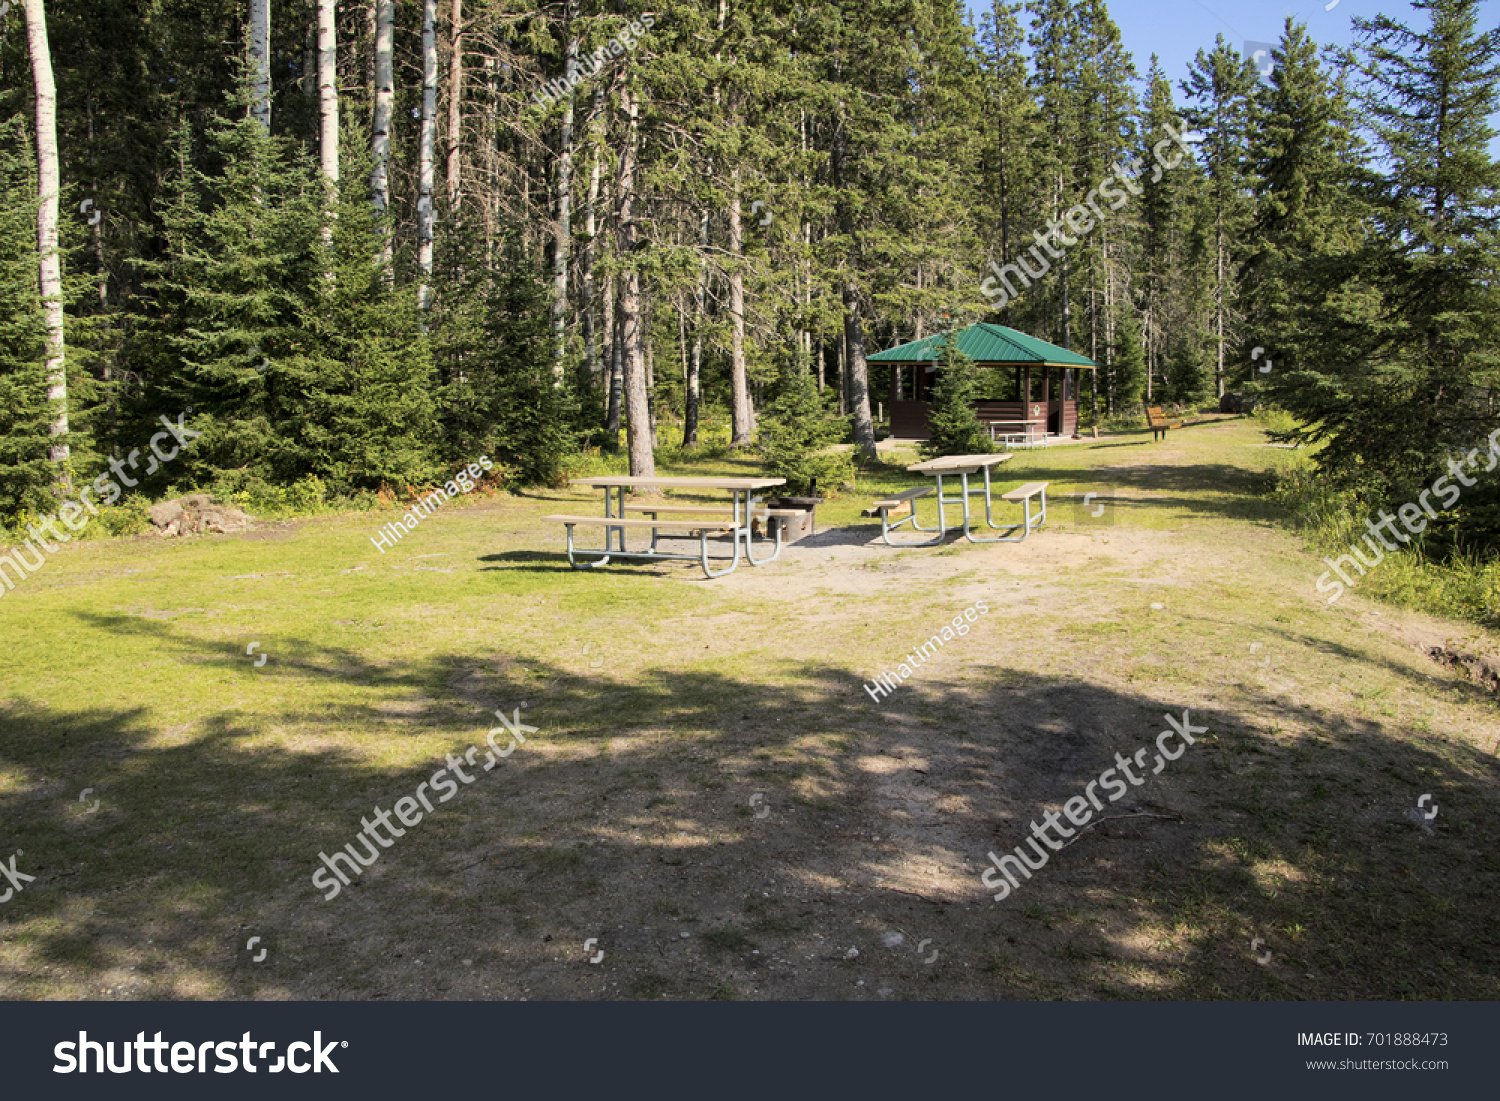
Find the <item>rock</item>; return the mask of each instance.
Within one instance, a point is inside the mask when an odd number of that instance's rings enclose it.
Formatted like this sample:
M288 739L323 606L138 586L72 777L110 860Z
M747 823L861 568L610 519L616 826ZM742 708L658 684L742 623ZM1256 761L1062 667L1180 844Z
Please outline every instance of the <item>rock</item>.
M147 511L149 519L163 537L193 534L205 532L228 533L248 530L254 519L236 508L214 503L213 498L206 494L193 494L177 499L158 503L149 507Z

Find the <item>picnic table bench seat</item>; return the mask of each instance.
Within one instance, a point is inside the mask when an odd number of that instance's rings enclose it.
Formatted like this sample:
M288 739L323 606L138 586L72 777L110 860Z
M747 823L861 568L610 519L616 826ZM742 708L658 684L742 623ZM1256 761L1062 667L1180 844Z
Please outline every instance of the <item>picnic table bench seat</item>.
M1049 482L1029 482L1001 495L1002 499L1008 502L1023 504L1024 516L1023 523L1012 528L1021 532L1019 536L1003 541L1022 541L1035 528L1045 523L1046 517L1046 492ZM1031 507L1032 499L1040 496L1040 513L1033 522Z
M862 512L863 517L873 517L894 510L902 515L911 508L913 500L932 494L933 487L915 487L873 502L871 506Z

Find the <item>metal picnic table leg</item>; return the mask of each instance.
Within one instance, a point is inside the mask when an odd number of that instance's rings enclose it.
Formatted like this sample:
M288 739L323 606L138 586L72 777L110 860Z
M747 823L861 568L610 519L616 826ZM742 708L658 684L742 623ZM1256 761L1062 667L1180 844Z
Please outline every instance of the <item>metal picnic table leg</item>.
M915 548L939 545L943 542L946 531L942 489L942 474L937 474L937 494L939 506L939 524L934 538L917 541L894 541L889 538L893 528L889 519L889 509L881 508L882 528L882 540L889 546L900 548ZM916 502L921 498L913 498L907 503L911 509L911 516L896 522L895 527L910 523L914 530L926 533L935 530L924 527L917 522Z
M733 539L733 560L727 568L720 570L715 570L710 567L708 551L708 528L699 530L702 567L707 577L712 578L721 577L733 572L738 566L740 559L740 547L738 530L735 531ZM739 496L736 490L736 503ZM746 534L748 540L748 528ZM736 516L738 511L736 506Z
M746 491L745 522L743 527L747 559L754 566L771 563L778 559L783 546L781 522L776 522L775 552L767 558L757 559L753 552L753 532L751 526L755 497L752 491ZM736 490L736 516L738 517L738 504L739 494ZM768 526L771 521L768 515Z
M565 524L567 547L567 555L570 566L576 570L586 570L595 569L607 565L610 559L608 544L604 552L594 551L576 551L574 543L574 524ZM581 563L576 560L575 553L603 554L597 561Z

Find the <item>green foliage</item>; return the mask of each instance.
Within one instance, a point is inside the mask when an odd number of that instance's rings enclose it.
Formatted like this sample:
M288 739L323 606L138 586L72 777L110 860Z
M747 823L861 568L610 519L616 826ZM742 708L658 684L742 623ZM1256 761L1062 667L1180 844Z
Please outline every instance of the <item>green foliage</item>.
M53 413L47 395L45 322L37 287L35 179L32 170L23 117L0 122L0 518L27 509L44 509L51 499L48 491L54 478L49 459L50 425Z
M1110 396L1110 412L1115 413L1139 405L1144 397L1146 376L1146 362L1140 323L1133 310L1127 306L1117 310L1114 343L1110 346L1107 361L1102 370L1105 376L1107 392Z
M461 413L475 446L483 440L506 469L508 478L516 484L562 485L566 460L577 449L579 410L571 372L556 373L552 360L548 293L536 268L524 251L518 234L509 239L487 289L482 345L469 353L474 365L472 380L461 380L447 392L451 409Z
M815 378L790 357L781 367L774 399L763 412L756 441L756 449L767 476L786 478L785 494L807 495L816 481L820 492L835 493L843 482L854 478L849 454L827 450L831 445L844 439L846 424L834 416L825 395L819 393Z
M921 443L920 450L925 458L950 455L991 453L994 449L987 430L974 413L974 404L979 392L979 372L972 359L958 347L951 335L943 343L934 385L934 397L929 416L929 439Z

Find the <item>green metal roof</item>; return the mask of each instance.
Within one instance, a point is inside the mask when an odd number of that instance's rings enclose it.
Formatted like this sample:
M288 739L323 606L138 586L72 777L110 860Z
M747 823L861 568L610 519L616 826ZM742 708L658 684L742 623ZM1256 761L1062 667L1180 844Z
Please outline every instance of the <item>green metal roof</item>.
M1089 358L1001 325L979 322L964 329L957 335L958 347L980 366L1053 366L1096 369L1099 365ZM868 356L868 362L905 364L935 362L941 358L942 346L949 333L939 333Z

